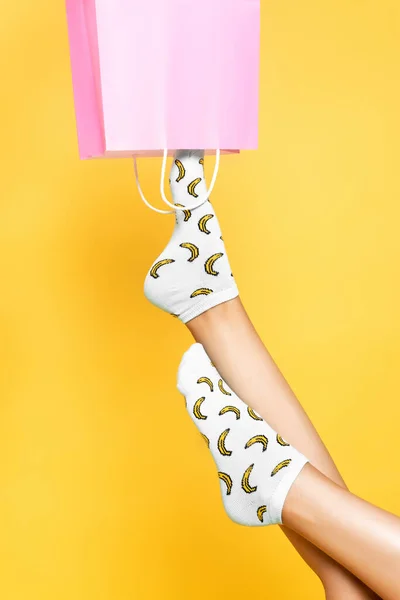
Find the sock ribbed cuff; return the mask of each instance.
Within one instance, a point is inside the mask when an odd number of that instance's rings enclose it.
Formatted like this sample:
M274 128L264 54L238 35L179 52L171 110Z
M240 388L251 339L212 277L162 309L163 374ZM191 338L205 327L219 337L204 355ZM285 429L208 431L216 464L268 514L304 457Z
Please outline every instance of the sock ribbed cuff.
M298 452L298 455L292 458L291 471L291 477L283 478L278 484L275 490L270 498L268 506L269 524L283 524L282 519L282 513L285 501L290 489L305 465L309 462L307 458Z
M215 293L206 297L198 303L182 313L178 318L185 324L212 308L216 307L218 305L238 297L239 291L236 285L235 285L230 288Z

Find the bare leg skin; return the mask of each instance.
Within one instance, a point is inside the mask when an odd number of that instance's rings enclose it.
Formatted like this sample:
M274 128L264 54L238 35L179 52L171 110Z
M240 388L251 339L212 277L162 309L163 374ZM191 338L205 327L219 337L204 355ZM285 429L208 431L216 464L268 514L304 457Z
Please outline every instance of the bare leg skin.
M287 497L283 511L283 521L285 525L295 530L300 534L348 569L386 600L398 600L400 596L400 518L374 506L352 494L347 490L331 481L308 463L294 483Z
M313 465L342 488L347 488L321 439L308 417L256 332L239 298L237 298L209 310L186 324L197 342L201 343L223 378L241 399L255 410L279 433L310 460ZM321 580L328 600L357 600L374 599L379 598L354 576L331 558L296 533L283 527L283 531L300 554Z

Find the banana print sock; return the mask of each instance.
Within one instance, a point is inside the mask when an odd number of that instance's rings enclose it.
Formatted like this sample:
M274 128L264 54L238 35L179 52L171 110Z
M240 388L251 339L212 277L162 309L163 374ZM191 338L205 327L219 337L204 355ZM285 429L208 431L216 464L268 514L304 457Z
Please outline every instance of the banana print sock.
M274 524L282 524L282 511L287 494L303 467L307 463L307 459L275 432L260 416L237 397L228 387L212 364L201 344L194 344L184 355L179 368L178 377L178 389L186 397L186 406L190 416L209 448L216 463L224 507L229 517L238 524L249 526L258 526Z
M175 216L176 222L172 237L164 251L155 261L147 275L144 288L146 298L156 306L180 319L184 324L211 308L236 297L239 293L232 274L217 217L211 204L208 199L203 205L194 210L176 211ZM177 151L171 171L170 184L174 203L182 207L189 206L207 193L204 172L204 151Z

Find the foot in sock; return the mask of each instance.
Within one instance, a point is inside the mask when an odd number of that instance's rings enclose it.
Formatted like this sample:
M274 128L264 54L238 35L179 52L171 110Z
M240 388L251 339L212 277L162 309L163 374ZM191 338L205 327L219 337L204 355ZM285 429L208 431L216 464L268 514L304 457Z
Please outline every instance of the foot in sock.
M190 210L190 205L195 203L198 198L205 197L207 191L204 174L204 153L200 151L181 151L176 154L171 173L170 185L175 205L188 208L183 211L178 209L175 214L176 222L173 234L167 246L154 263L145 280L145 295L154 305L179 318L182 322L186 323L211 308L238 296L238 290L232 275L219 224L213 208L209 200L196 209Z
M258 526L282 523L282 511L287 494L303 467L308 461L269 426L260 416L237 397L228 387L212 364L201 344L194 344L184 355L179 368L178 379L178 389L186 397L186 406L190 416L210 449L217 467L224 507L229 517L238 524L249 526Z

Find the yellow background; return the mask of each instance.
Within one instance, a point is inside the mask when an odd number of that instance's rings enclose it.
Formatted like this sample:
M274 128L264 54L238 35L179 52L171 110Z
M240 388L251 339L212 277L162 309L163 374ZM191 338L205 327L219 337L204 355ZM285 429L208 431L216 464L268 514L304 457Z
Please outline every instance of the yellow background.
M137 197L130 160L78 161L64 2L20 0L2 4L0 27L1 85L0 342L0 596L7 600L155 600L271 598L321 599L320 585L277 528L251 530L233 525L224 515L214 465L186 416L183 400L175 389L175 372L182 353L192 341L185 328L147 303L141 289L147 269L168 238L172 221L149 212ZM398 0L263 1L260 151L224 158L214 197L242 297L260 333L317 426L352 489L373 502L400 513L399 452L400 247L399 162L400 117L400 11ZM141 162L144 188L155 199L160 163L156 160Z

